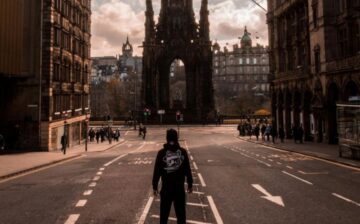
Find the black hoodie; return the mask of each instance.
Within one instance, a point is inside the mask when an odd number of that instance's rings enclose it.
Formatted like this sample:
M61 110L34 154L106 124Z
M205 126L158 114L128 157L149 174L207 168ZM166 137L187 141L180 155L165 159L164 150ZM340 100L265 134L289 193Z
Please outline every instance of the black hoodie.
M167 190L184 190L185 175L187 178L188 187L192 189L193 180L188 155L185 149L181 148L179 144L175 143L175 145L165 144L163 149L158 152L154 169L153 179L152 183L154 191L158 189L158 183L161 176L162 182L162 191Z

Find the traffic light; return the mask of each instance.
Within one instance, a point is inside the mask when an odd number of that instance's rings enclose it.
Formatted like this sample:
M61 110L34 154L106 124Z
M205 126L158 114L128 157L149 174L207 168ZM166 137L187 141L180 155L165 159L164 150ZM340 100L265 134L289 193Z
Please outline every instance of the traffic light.
M146 108L144 110L144 116L150 116L151 114L151 113L150 109Z

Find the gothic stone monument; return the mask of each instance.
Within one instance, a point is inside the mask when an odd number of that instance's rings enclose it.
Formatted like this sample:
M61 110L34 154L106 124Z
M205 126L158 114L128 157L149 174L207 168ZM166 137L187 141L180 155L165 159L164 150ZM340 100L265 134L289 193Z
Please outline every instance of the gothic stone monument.
M152 5L152 0L146 0L145 40L143 44L143 63L142 106L150 108L154 111L161 109L171 112L170 103L170 89L169 80L170 66L175 59L179 59L183 61L185 67L186 77L186 107L183 112L187 121L199 122L208 117L213 113L214 109L213 87L212 80L212 52L209 31L209 21L208 0L202 0L199 25L196 21L194 13L192 0L162 0L159 21L155 26L154 13Z

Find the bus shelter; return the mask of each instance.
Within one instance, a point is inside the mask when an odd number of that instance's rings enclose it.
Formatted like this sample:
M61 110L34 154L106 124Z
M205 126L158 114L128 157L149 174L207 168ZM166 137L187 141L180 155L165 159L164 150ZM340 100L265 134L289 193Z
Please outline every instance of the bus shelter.
M337 114L338 118L337 120L338 124L339 148L339 157L345 156L349 156L353 159L360 159L360 104L353 104L347 103L345 104L337 104Z

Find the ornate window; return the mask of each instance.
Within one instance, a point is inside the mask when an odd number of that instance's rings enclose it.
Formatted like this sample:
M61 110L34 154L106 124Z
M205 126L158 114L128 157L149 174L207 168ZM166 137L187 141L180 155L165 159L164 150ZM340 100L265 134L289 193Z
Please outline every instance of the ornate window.
M318 26L318 2L317 0L313 0L312 5L313 20L314 28L317 28Z
M321 72L321 65L320 50L320 46L318 45L316 45L314 49L314 53L315 65L315 73L317 74Z

